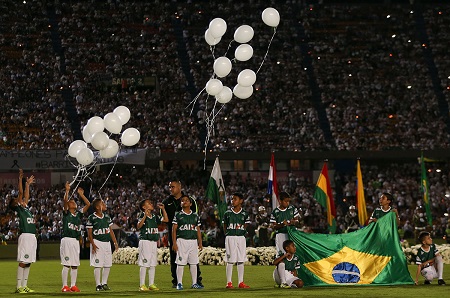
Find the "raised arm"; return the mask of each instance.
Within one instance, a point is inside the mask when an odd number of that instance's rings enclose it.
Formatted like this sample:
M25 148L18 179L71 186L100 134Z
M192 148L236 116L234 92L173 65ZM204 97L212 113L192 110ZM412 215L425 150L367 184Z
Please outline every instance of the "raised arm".
M82 210L82 213L86 213L88 210L90 206L90 202L89 201L84 194L84 189L83 189L80 187L78 187L77 191L79 196L80 196L83 201L85 204L85 205Z
M66 211L69 209L68 205L69 199L70 185L68 181L66 181L65 186L64 204L63 210Z
M19 173L18 188L18 203L19 205L23 205L23 187L22 183L23 177L23 170L21 169L19 169Z
M165 223L169 222L168 214L167 213L165 209L165 205L161 203L158 203L157 206L159 207L162 212L163 217L162 222L167 222Z
M30 177L28 177L26 182L25 189L24 198L23 202L26 206L27 205L29 200L30 194L30 185L34 183L35 183L35 179L33 175Z

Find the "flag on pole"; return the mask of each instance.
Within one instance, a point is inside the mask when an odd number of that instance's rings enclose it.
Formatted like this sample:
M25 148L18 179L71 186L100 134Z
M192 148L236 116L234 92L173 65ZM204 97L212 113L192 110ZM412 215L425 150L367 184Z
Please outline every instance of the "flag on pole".
M272 197L272 210L273 210L279 205L278 200L278 189L276 177L276 170L274 157L274 153L272 151L268 180L268 185L267 194L271 195Z
M429 185L426 173L427 172L425 166L423 154L423 152L422 151L421 158L421 182L423 195L423 199L425 207L428 223L431 227L432 225L432 219L430 202L429 193Z
M360 166L360 161L358 158L357 163L357 177L356 198L356 202L358 213L358 217L360 226L364 226L368 218L366 204L364 192L362 174Z
M209 199L217 205L219 216L220 221L221 221L225 212L227 208L225 197L225 187L224 187L222 175L220 167L219 159L220 158L216 157L209 181L206 189L205 198Z
M336 211L329 178L328 173L327 163L325 161L315 189L314 197L327 213L327 217L328 229L330 233L334 234L336 230Z
M325 234L305 233L292 228L288 229L289 237L295 244L297 248L296 254L300 254L302 262L298 274L306 286L369 285L391 285L414 284L408 269L406 258L402 250L396 223L396 216L392 211L378 220L376 224L372 224L354 232L341 234L329 235Z

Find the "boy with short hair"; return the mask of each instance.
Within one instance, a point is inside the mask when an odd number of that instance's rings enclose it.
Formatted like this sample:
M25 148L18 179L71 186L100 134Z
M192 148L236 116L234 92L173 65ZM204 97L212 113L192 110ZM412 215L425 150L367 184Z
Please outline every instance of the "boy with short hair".
M369 224L373 222L377 222L377 220L390 212L394 212L396 215L396 221L398 226L400 224L400 220L397 209L392 207L393 201L394 203L394 198L392 194L388 193L382 193L382 194L379 199L379 201L380 207L377 207L373 212L369 220L368 224Z
M79 241L81 234L81 220L83 216L87 211L90 206L89 200L85 197L83 189L79 187L77 190L79 196L83 201L85 205L81 210L77 211L77 204L74 199L69 199L70 184L66 181L65 188L64 202L62 224L63 222L62 231L62 237L60 245L60 250L61 264L63 265L62 274L62 280L63 286L61 290L63 292L80 292L80 291L76 284L77 276L77 268L80 264L80 245ZM67 283L70 267L71 287L68 286L68 281Z
M177 267L176 271L177 275L177 283L176 290L183 290L183 283L182 285L184 266L190 264L190 269L192 280L192 284L191 288L196 289L203 289L203 287L197 283L197 266L193 266L199 263L198 253L202 248L202 238L200 228L200 218L197 213L192 211L191 208L192 203L190 198L185 195L181 197L180 202L182 209L180 212L176 212L173 221L172 241L173 245L173 250L177 253L176 260Z
M436 246L433 242L429 232L422 232L419 236L419 240L422 245L421 246L418 251L416 259L416 263L418 266L416 276L415 284L418 285L418 278L420 273L425 279L424 284L431 284L432 279L438 278L438 285L444 285L446 284L443 278L443 260Z
M96 285L96 291L107 291L112 289L107 284L108 278L112 264L112 255L110 242L112 239L116 250L118 249L118 244L114 233L111 227L113 223L109 215L105 213L106 209L106 205L102 199L98 198L92 201L92 205L94 209L94 213L89 216L86 225L88 232L88 237L90 244L90 265L94 267L94 274Z
M294 226L299 223L300 215L298 211L294 206L290 205L291 197L287 192L281 192L279 196L279 206L273 210L271 216L270 221L276 231L275 241L277 253L279 256L285 253L283 246L284 241L288 240L288 233L287 226Z
M162 221L160 216L151 213L155 208L149 199L143 199L140 204L140 208L141 212L138 217L137 229L140 231L139 238L139 243L138 252L139 250L138 264L140 267L140 291L148 291L150 290L155 291L160 289L154 284L155 272L155 268L158 262L157 258L158 254L157 247L157 243L159 239L159 234L158 225L162 222L168 222L168 216L163 203L158 203L157 205L162 212L163 216ZM148 288L145 284L147 269L149 272L149 285Z
M296 250L296 246L292 240L287 240L283 242L283 246L285 253L279 256L274 260L273 265L277 266L273 273L273 277L277 287L284 288L303 288L303 282L298 276L297 270L300 268L300 261L299 257L295 254Z
M224 229L225 237L225 243L226 255L225 255L227 283L226 288L233 288L232 282L233 264L237 263L238 281L238 288L249 288L249 286L244 283L244 263L247 259L246 252L246 240L245 236L246 232L246 228L250 221L248 213L242 209L243 195L239 193L234 193L231 198L231 202L232 206L231 210L227 210L224 214L222 222Z
M15 293L29 293L36 292L27 286L28 278L31 264L36 261L36 253L37 245L35 220L27 205L30 197L29 191L30 185L35 182L34 176L27 178L25 184L25 195L23 191L23 170L19 169L18 197L10 200L9 207L10 209L16 212L19 219L19 231L17 260L19 263L17 273L17 284Z

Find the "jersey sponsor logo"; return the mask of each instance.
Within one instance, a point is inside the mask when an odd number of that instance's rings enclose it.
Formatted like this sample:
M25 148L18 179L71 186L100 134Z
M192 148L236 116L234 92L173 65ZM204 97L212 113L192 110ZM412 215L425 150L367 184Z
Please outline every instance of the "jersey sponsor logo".
M145 230L145 234L159 234L158 228L146 228Z
M192 231L196 230L196 227L198 226L191 224L183 224L185 225L180 225L179 228L179 230L184 231L184 230L188 231Z
M76 225L72 223L68 223L68 228L71 230L77 231L81 231L81 226Z
M110 228L102 228L94 230L93 229L93 234L96 235L100 235L109 234L110 232Z
M27 224L35 224L35 222L34 218L27 218Z
M245 225L237 223L230 223L227 228L228 229L241 230L245 230Z

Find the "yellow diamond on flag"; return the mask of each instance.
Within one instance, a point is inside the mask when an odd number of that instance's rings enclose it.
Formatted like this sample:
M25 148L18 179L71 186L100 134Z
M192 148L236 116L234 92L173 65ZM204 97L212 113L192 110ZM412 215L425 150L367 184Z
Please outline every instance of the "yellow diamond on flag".
M329 257L317 261L304 264L307 269L313 273L324 282L328 284L371 284L376 277L382 272L391 259L391 256L381 256L360 252L347 247L345 247Z

